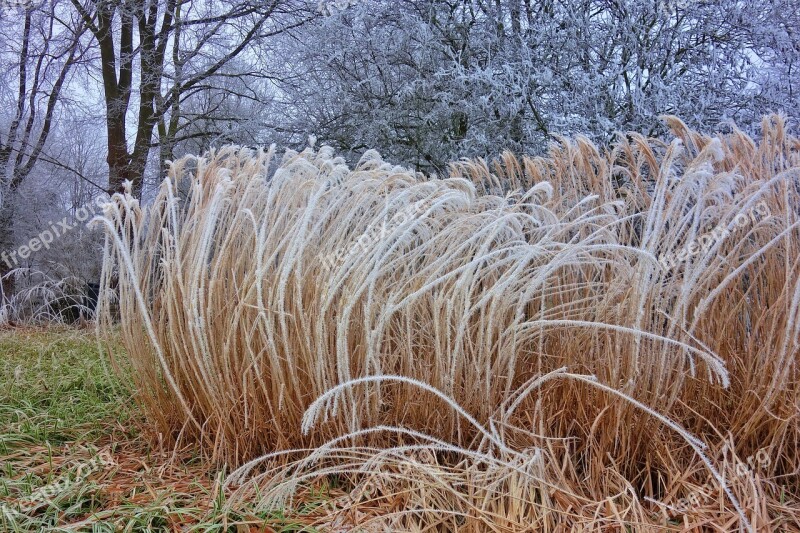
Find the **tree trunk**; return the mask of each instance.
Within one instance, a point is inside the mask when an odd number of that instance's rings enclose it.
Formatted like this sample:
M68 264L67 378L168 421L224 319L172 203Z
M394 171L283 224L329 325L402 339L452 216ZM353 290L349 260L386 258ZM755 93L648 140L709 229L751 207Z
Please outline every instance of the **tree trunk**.
M6 189L2 196L2 207L0 207L0 277L2 277L2 283L0 283L2 291L2 303L8 302L13 295L15 287L13 276L8 274L17 266L16 263L19 259L16 255L14 236L15 202L14 194L10 189Z

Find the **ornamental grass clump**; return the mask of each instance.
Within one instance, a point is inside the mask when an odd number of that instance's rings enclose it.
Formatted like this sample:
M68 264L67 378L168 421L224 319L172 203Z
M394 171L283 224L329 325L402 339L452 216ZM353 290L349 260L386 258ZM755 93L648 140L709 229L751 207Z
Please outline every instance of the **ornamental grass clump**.
M768 117L758 142L739 131L709 137L687 129L676 117L665 118L675 137L664 141L629 135L604 151L582 138L560 140L547 156L453 162L448 178L429 177L387 163L371 150L352 169L328 147L284 154L230 147L173 162L153 204L144 210L130 195L116 195L106 207L105 288L99 328L118 331L130 357L139 398L156 432L176 445L193 442L211 462L243 467L228 480L239 498L260 498L268 506L288 506L299 488L333 478L346 480L349 498L332 502L331 528L346 528L356 516L399 530L434 528L471 531L668 524L676 503L695 495L681 516L713 517L727 528L761 528L794 520L798 470L797 361L800 326L800 187L800 141L788 133L780 117ZM727 475L731 467L759 454L772 460L744 477Z

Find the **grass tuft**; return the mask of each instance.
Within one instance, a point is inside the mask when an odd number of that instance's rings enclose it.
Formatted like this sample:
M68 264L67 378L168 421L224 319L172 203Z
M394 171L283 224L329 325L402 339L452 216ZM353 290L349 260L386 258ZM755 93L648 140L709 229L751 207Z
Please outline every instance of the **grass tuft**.
M765 117L761 139L753 140L737 130L712 136L691 131L675 117L664 117L675 137L651 140L631 133L604 150L581 138L560 140L546 157L455 162L447 179L429 178L385 162L371 151L352 169L327 148L283 155L231 147L175 161L152 206L144 209L128 194L115 195L99 221L107 235L100 331L109 331L119 309L121 341L129 355L137 396L151 424L174 446L193 444L209 462L245 467L229 481L238 501L259 500L272 512L292 502L292 494L332 476L343 479L350 499L333 505L348 517L325 525L339 528L360 513L391 529L516 530L526 527L651 528L714 523L727 530L797 527L798 357L800 340L800 144L780 117ZM544 379L568 372L571 379Z

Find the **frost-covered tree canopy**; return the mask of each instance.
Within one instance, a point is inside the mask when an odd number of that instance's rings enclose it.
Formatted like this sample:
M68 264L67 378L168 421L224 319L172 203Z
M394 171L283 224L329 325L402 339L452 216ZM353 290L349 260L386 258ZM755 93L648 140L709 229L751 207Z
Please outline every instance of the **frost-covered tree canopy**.
M343 150L358 153L369 147L419 168L441 170L448 160L465 156L490 156L504 149L539 153L554 136L585 133L602 142L618 131L657 132L662 114L677 114L690 124L713 128L727 119L748 127L766 111L782 111L797 116L800 44L800 10L788 1L703 1L667 0L652 1L414 0L322 2L323 16L295 32L289 44L291 76L281 83L286 105L296 109L291 131L313 134Z

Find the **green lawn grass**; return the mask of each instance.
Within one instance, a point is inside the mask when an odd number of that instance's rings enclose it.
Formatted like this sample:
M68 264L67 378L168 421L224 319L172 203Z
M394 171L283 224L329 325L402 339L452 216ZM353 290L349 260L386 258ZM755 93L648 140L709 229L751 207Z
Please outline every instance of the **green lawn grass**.
M7 455L17 447L44 444L57 445L76 440L91 440L107 432L107 422L112 420L123 426L127 421L131 392L112 370L107 360L100 355L94 336L90 331L62 329L10 330L0 332L0 454Z
M115 372L107 359L100 354L92 330L50 329L15 329L0 331L0 531L19 532L59 531L101 532L192 531L280 531L315 531L302 516L248 509L226 509L226 495L221 489L223 473L199 462L190 453L175 460L171 450L157 450L140 435L143 426L124 373Z

